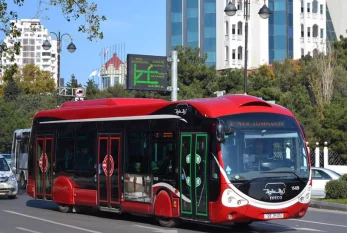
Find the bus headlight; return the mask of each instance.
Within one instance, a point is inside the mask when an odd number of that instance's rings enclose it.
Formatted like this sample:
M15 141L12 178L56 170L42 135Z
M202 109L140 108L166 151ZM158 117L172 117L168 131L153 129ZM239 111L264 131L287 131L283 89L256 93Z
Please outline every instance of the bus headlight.
M243 206L248 204L248 201L242 198L231 189L225 189L222 196L222 204L227 207L238 207Z
M299 198L299 202L305 204L309 203L311 198L311 191L312 187L309 185L303 193Z

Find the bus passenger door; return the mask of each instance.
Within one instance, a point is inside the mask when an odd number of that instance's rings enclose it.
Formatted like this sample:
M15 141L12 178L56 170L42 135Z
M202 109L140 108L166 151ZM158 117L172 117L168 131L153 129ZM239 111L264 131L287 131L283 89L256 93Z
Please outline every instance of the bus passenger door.
M180 140L180 188L180 206L181 216L192 219L202 219L200 220L208 219L208 184L207 173L208 135L204 133L182 133Z
M120 166L119 168L120 160L120 136L108 135L103 135L98 137L98 201L100 208L114 208L119 207L120 203Z
M53 136L44 136L42 137L36 137L36 160L35 164L36 178L36 198L43 199L52 200L52 185L53 153Z

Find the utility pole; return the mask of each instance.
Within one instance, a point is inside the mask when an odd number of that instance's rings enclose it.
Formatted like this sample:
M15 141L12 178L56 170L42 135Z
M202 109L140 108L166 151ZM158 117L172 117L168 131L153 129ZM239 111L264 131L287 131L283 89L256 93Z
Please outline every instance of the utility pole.
M171 101L177 101L177 93L179 89L178 86L178 61L179 63L177 52L176 50L173 50L171 55L168 59L169 62L172 62L171 67L171 86L167 89L171 91Z

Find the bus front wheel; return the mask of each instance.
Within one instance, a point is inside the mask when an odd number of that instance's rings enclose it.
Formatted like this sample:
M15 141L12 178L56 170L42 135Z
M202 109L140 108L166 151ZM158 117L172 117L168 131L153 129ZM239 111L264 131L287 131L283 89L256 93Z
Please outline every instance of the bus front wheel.
M178 226L180 222L179 219L167 218L161 217L160 216L158 220L160 225L164 227L173 228Z
M68 213L72 212L72 206L70 205L62 204L58 204L59 210L64 213Z

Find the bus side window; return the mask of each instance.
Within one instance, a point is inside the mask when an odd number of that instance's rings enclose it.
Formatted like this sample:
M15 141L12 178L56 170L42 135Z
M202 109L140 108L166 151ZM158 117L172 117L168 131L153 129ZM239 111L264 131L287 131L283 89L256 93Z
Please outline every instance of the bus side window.
M174 142L170 140L171 141L153 141L152 145L151 168L152 173L156 174L163 175L173 174L174 172L178 172L178 168L176 165L176 152L174 144Z
M149 143L148 142L148 132L129 132L127 136L127 148L125 164L125 172L139 174L143 173L148 174L149 170L148 147Z

